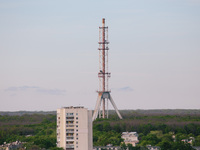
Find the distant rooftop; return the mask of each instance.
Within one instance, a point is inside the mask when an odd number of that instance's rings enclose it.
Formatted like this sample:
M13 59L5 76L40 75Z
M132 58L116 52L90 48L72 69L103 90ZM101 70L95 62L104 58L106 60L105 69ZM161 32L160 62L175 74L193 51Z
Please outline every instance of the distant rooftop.
M137 134L137 132L122 132L122 134Z
M74 106L70 106L68 107L64 107L62 108L69 109L76 109L85 108L83 106L79 106L73 107Z

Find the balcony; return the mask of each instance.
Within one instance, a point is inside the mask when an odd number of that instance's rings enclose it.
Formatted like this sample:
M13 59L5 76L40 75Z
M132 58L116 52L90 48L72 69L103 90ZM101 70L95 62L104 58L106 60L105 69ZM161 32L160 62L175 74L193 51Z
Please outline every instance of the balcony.
M67 128L66 133L74 133L74 129L68 129Z
M71 118L67 119L66 117L66 121L74 121L74 119L69 119Z
M74 137L66 137L66 141L70 141L68 142L73 141L74 141Z
M74 145L66 145L66 148L74 148Z
M74 127L74 125L66 125L66 127Z
M74 133L74 131L66 131L66 133Z

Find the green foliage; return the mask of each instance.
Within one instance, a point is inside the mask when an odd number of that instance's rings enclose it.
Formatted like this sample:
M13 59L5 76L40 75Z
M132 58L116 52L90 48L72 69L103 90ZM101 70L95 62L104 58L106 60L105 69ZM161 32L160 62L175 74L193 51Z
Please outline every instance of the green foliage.
M161 141L158 145L162 150L168 150L172 149L172 143L168 141L163 141L165 140Z
M50 148L50 150L65 150L63 148L53 147L54 148Z
M154 131L150 131L150 134L152 134L156 136L156 137L160 139L161 138L163 137L163 132L158 130Z
M36 136L33 141L35 145L37 145L42 148L46 148L47 149L52 147L56 147L56 141L55 137L41 136Z
M126 150L127 149L127 145L123 142L121 145L121 150Z
M195 146L200 146L200 135L198 135L195 139L194 143L192 144Z
M135 150L135 148L131 145L133 144L127 144L127 146L128 150Z
M121 133L116 132L115 130L111 130L111 127L109 122L104 122L101 124L97 124L93 126L93 145L96 146L106 146L108 144L113 144L115 146L120 145L121 141L122 141L121 137Z
M182 109L179 114L179 110L175 110L176 114L170 111L165 114L161 111L161 113L156 112L156 114L149 114L147 113L141 114L134 111L124 111L122 115L124 119L122 120L116 119L116 115L110 115L112 119L99 119L94 122L94 133L93 135L94 145L102 146L107 144L109 140L109 135L112 136L108 131L112 132L121 133L127 131L132 132L130 131L135 131L139 134L139 138L140 142L138 146L143 147L147 145L159 146L165 149L172 149L181 145L187 147L187 144L178 143L183 139L187 139L190 137L198 138L193 143L194 146L200 146L200 137L198 137L200 134L200 113L194 111L189 112L190 115L186 114ZM175 135L176 137L175 139L171 138Z
M56 148L56 116L54 115L44 115L35 114L31 115L13 116L0 116L0 121L1 119L0 126L0 144L3 144L3 142L8 142L6 143L17 141L17 140L22 141L27 143L24 146L28 149L33 149L31 150L44 148L46 149L50 149Z
M179 141L181 142L175 142L172 144L172 148L168 150L196 150L192 148L190 144L186 143Z
M103 132L97 131L93 131L93 142L94 146L106 146L108 144L113 144L115 146L120 145L121 141L122 141L121 138L121 134L114 131L105 132L104 130Z
M155 134L148 134L147 136L143 136L142 141L140 144L141 146L154 145L155 145L160 142L160 139L158 138L157 137Z
M152 111L136 110L138 111L122 111L123 120L118 119L117 115L110 115L110 119L98 119L93 122L93 136L94 146L105 146L108 144L112 144L115 146L119 146L123 141L121 138L121 133L127 131L135 131L139 134L139 138L140 142L135 148L130 145L122 145L122 148L129 148L129 150L145 149L146 145L160 146L162 150L163 149L171 150L178 149L191 149L191 145L181 142L182 139L187 139L190 137L194 137L196 141L192 142L193 146L200 146L200 111L194 110L196 111L188 110L188 114L181 110L175 110L173 113L171 110L157 111L156 110ZM13 142L17 140L22 141L27 143L24 146L28 149L41 149L43 148L53 150L62 150L56 147L56 115L48 114L25 114L20 116L16 116L0 115L0 144L3 144L3 142ZM174 134L176 137L174 140L172 137Z
M133 147L132 144L127 144L127 146L124 142L122 143L121 144L120 150L148 150L148 148L140 146L137 146Z
M39 146L35 145L29 145L31 146L26 148L28 149L31 150L39 150L41 148Z
M111 130L111 127L109 122L104 122L103 125L103 131L107 132Z

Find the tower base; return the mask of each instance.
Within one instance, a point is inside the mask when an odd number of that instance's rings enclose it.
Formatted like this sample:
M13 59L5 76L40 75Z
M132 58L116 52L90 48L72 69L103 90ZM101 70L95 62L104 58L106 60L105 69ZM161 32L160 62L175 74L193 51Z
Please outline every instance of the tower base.
M116 105L113 100L109 91L105 91L107 92L98 92L98 97L95 108L92 119L93 121L97 119L99 113L99 117L101 117L101 113L99 112L101 112L100 107L101 107L101 103L106 99L111 102L111 103L115 110L119 118L122 119L122 117L118 110ZM103 111L103 114L105 114L105 110L101 110ZM105 118L105 115L103 115L103 118ZM107 116L108 118L108 114L107 112Z

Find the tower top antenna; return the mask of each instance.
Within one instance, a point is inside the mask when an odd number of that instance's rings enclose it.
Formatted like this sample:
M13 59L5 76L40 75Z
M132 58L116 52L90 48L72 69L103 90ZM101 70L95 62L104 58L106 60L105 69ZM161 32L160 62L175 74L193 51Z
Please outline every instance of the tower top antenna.
M102 18L102 23L105 24L105 18Z

